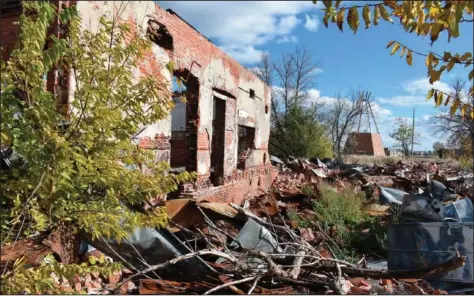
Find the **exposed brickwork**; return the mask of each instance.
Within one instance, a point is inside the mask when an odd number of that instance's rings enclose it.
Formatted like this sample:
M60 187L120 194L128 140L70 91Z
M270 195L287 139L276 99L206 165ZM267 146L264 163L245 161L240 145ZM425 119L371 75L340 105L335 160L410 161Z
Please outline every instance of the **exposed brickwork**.
M187 140L185 139L172 139L170 140L171 146L171 152L170 165L173 167L179 167L186 166L188 154L187 147Z
M235 171L235 173L227 178L228 180L225 185L213 188L206 191L199 191L196 197L199 200L205 200L213 202L232 202L238 204L242 202L246 198L250 198L261 195L264 192L268 191L272 184L278 174L278 170L270 165L261 166L247 169L243 171Z
M269 121L268 111L271 103L271 88L265 85L251 72L221 50L209 40L173 12L165 11L156 4L155 13L156 19L152 20L162 32L169 32L165 46L159 39L154 49L159 46L164 54L175 63L174 76L181 77L186 83L186 125L184 138L172 139L159 130L154 138L144 137L139 139L139 147L155 150L157 160L170 161L172 166L185 166L187 171L198 171L198 162L200 170L196 182L182 185L180 189L185 196L192 196L201 200L232 202L241 202L244 198L258 195L270 187L277 173L266 158L268 150L268 135L261 135L262 129L257 128L263 121ZM255 126L250 135L253 139L259 137L257 147L254 139L248 148L264 151L262 165L259 161L251 163L253 167L237 170L237 149L238 143L237 124ZM69 76L68 69L54 69L48 73L46 87L58 98L58 107L67 107L68 100ZM263 100L263 105L258 108L266 113L264 118L254 114L242 119L237 117L238 109L237 99L242 91L242 86L246 92L249 88L255 89L256 100ZM13 46L20 27L12 24L19 16L9 16L1 19L2 46L7 49L2 53L2 58L6 57ZM154 56L156 51L145 52L143 63L139 63L138 70L140 74L162 80L163 65L160 59ZM209 110L200 110L200 105L206 106L212 98L206 88L228 97L228 100L220 100L215 125L208 124L209 118L200 118ZM136 33L136 28L143 17L137 17L136 9L130 9L121 21L131 24L131 30L126 39L128 43ZM98 11L105 5L113 5L104 1L89 1L90 4L83 5L85 12ZM211 181L210 170L203 170L203 164L209 164L216 163L213 171L222 178L216 182ZM60 28L57 19L48 34L58 36L67 32L67 28ZM76 3L72 1L55 1L56 6L63 8ZM67 108L61 112L70 112Z

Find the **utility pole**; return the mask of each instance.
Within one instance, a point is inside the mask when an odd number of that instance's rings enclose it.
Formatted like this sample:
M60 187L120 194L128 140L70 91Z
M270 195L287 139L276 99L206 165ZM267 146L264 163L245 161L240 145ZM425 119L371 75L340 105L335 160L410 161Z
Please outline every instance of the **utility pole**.
M411 155L413 159L413 152L414 142L415 126L415 107L413 110L412 130L412 136L411 151Z

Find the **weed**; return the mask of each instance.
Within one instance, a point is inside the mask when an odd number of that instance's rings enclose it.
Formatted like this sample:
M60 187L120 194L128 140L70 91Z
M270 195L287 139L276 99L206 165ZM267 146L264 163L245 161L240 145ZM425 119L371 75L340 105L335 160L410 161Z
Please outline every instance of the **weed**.
M313 186L307 184L303 186L301 190L302 194L303 194L309 197L314 197L315 195L315 191Z
M320 197L314 204L314 209L316 212L320 228L331 237L331 241L343 259L350 262L356 261L358 253L369 254L375 254L382 257L386 254L387 242L386 226L380 218L367 215L361 208L365 199L365 192L356 192L349 187L337 192L327 184L323 184L320 189Z

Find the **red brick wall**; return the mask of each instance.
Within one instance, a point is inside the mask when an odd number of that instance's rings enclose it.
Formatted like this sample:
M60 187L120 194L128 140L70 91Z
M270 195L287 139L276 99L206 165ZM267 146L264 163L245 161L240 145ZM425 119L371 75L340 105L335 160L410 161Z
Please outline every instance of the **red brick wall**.
M20 32L20 28L19 24L14 23L19 21L19 15L15 15L5 16L2 15L0 22L0 46L2 49L1 56L3 61L8 61L10 54L14 47L17 38Z
M171 156L170 163L172 167L177 167L186 166L188 154L187 147L187 140L185 139L172 139L170 140L171 146Z
M350 133L348 139L346 142L346 146L345 148L346 154L348 150L347 143L349 143L349 139L355 139L355 150L354 148L355 154L364 154L378 156L385 156L385 152L383 147L381 138L379 134L363 133Z
M259 196L264 192L268 191L278 174L278 170L274 167L270 165L264 165L262 166L250 168L243 171L238 171L236 170L232 176L228 178L225 185L204 189L188 194L183 194L183 197L194 197L199 201L222 202L240 204L244 199Z

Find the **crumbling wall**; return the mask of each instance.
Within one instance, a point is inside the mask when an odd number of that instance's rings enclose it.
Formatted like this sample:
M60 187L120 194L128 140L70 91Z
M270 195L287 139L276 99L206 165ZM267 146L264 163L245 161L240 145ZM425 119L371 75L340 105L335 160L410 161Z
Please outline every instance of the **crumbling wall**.
M223 188L235 193L236 189L227 189L241 186L246 189L249 183L257 184L259 180L250 182L253 174L271 176L271 171L268 154L268 143L270 124L270 115L268 111L271 103L270 88L252 73L223 52L216 46L172 11L166 11L156 5L154 18L164 24L173 37L173 48L172 57L178 69L190 71L199 81L199 92L197 132L196 170L198 177L195 196L199 198L214 199L219 195L225 196L220 188L214 188L209 180L210 173L212 138L214 133L212 124L213 118L213 105L214 97L225 100L225 106L226 118L225 123L224 174L225 180ZM238 157L237 153L238 137L238 125L243 125L255 128L255 147L250 154L251 158L246 163L246 171L239 173L237 169ZM266 190L269 185L261 189ZM245 178L245 186L242 185Z
M131 27L131 34L137 34L145 38L149 17L146 15L154 13L155 8L155 4L151 1L78 1L77 7L82 19L82 29L96 31L99 26L100 17L103 15L110 19L117 18L123 22L127 22ZM171 115L163 120L147 126L136 136L140 147L155 150L157 161L170 161ZM166 65L170 60L169 51L153 43L151 50L145 54L144 59L139 65L135 75L137 78L141 75L153 76L162 81L170 91L172 78L170 72L166 69Z
M100 17L104 15L109 18L116 17L132 26L133 33L145 35L150 19L156 24L155 29L167 31L166 38L156 40L150 52L146 54L142 64L138 67L136 75L150 75L163 81L171 91L173 75L182 78L186 87L186 137L179 142L179 151L175 151L173 162L184 165L188 171L196 171L198 176L195 183L184 186L187 194L200 199L233 201L237 202L248 196L256 195L262 190L267 190L276 176L276 171L269 162L268 149L268 142L270 126L271 89L250 71L223 52L203 35L172 11L166 11L151 1L77 1L76 5L82 18L82 28L92 30L98 28ZM137 137L140 147L156 150L158 160L171 160L171 115L164 120L145 127ZM222 124L224 131L224 139L221 147L213 147L221 153L223 182L217 185L211 179L211 159L214 130L213 125L214 116L213 111L215 98L224 101L225 117ZM238 150L238 125L252 128L253 142L250 151L239 159ZM66 89L68 103L73 101L74 79L68 74ZM166 64L171 61L175 63L175 71L171 74L166 68ZM243 164L237 168L240 159ZM58 1L59 6L64 1Z

